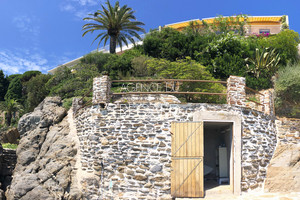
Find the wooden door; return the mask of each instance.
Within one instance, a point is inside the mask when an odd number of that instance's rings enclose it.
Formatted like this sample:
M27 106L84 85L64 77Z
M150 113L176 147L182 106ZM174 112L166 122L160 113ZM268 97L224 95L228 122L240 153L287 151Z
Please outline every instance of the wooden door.
M171 124L172 140L172 161L171 184L171 194L173 198L178 197L204 197L203 168L203 157L204 153L203 148L203 122L174 122Z

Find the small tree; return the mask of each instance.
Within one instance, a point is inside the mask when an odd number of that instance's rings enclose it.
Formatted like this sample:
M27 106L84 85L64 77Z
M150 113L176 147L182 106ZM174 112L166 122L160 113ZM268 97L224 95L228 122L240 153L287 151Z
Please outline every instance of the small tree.
M48 82L51 77L51 75L49 75L41 74L31 78L27 83L27 91L28 91L26 103L26 111L32 111L49 93L49 91L47 87L46 88L46 83Z
M10 100L12 99L20 102L21 100L22 102L22 85L21 81L19 77L15 77L10 83L6 94L5 96L5 100Z
M7 91L7 90L9 83L7 79L4 75L3 71L1 69L0 72L0 101L4 101L4 97Z
M220 15L214 19L213 23L210 26L212 30L218 33L220 33L227 34L227 33L232 31L236 32L240 35L245 35L245 25L249 24L248 23L248 16L243 14L227 17Z

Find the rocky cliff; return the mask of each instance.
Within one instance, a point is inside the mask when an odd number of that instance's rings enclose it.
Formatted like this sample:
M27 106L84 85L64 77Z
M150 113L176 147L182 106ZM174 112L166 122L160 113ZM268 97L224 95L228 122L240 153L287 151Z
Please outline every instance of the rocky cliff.
M62 106L62 102L60 98L56 97L47 97L33 112L25 115L19 121L18 129L21 138L17 150L17 163L13 175L13 179L11 184L6 192L6 196L8 200L47 199L81 199L81 194L76 177L76 169L75 167L77 155L77 148L74 136L70 132L70 126L66 110Z

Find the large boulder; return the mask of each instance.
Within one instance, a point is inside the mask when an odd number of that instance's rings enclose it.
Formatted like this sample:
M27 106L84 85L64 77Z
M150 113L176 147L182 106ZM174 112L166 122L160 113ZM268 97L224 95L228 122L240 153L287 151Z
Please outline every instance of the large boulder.
M2 143L7 143L18 144L18 141L20 137L20 135L17 128L12 128L8 130L1 133L1 139L0 139Z
M73 171L76 161L77 148L73 138L70 135L69 123L67 118L72 116L65 117L67 112L62 106L62 100L58 97L47 97L33 112L25 115L19 120L18 128L21 138L17 150L17 163L13 175L12 183L6 193L7 200L52 199L81 199L81 194L77 186L77 182L74 170Z

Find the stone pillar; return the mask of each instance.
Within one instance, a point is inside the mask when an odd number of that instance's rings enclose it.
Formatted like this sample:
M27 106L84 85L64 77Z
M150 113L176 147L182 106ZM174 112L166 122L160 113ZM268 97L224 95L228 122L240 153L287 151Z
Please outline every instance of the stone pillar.
M242 106L245 107L246 103L246 93L245 89L246 85L246 81L244 77L232 76L230 76L227 81L227 104L238 106Z
M93 104L99 104L108 103L110 100L110 93L111 83L110 79L108 75L104 75L101 77L97 77L93 79Z
M274 115L274 107L273 94L273 90L271 89L268 90L264 90L259 92L263 94L264 95L260 95L260 103L263 104L262 108L262 112L264 112L266 114L270 115Z

